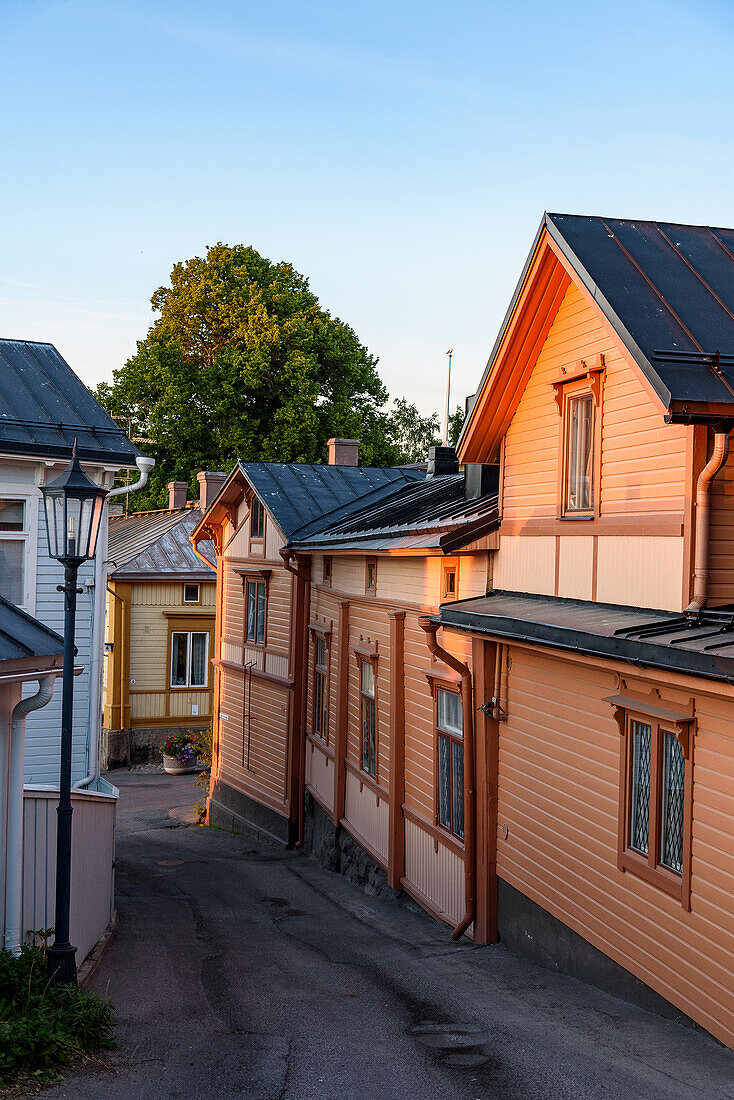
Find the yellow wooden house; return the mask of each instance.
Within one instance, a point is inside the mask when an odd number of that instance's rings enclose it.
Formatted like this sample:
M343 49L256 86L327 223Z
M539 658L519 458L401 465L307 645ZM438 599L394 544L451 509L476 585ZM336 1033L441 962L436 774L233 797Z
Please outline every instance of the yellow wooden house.
M224 475L207 472L198 474L201 490L199 502L186 502L187 483L169 483L169 509L110 518L103 707L102 763L104 768L160 761L160 745L172 731L206 728L211 722L213 686L211 660L214 650L216 576L214 546L203 541L195 552L189 537L224 481Z

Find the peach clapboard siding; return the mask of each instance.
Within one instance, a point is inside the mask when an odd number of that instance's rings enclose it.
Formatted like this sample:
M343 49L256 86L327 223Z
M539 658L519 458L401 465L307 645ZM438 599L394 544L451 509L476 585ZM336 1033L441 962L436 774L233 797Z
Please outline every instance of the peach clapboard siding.
M685 427L666 424L599 317L572 282L567 290L505 437L503 479L503 520L556 517L559 417L551 383L580 359L589 359L601 352L605 357L603 412L601 506L602 515L664 513L683 514L685 488Z
M682 523L685 508L686 428L664 424L662 412L655 406L600 318L572 281L568 287L504 439L502 521L516 526L500 537L500 547L494 563L495 588L680 610L683 569L683 535L672 537L598 535L597 590L593 586L594 566L593 523L582 536L523 535L522 523L557 519L561 424L552 383L579 360L605 354L601 458L600 515L606 520L637 516L642 524L647 516ZM639 567L642 560L655 577L652 591Z
M498 875L667 998L727 1044L734 1043L734 918L730 904L734 891L734 830L730 811L734 794L734 736L731 731L732 692L716 697L707 683L696 696L697 730L694 751L692 878L691 913L656 888L616 868L620 737L611 708L602 698L617 691L616 670L603 662L569 662L568 656L512 646L506 697L508 720L500 728ZM664 684L659 674L634 673L626 682L631 689L649 691L654 684L672 701L683 701L692 695Z

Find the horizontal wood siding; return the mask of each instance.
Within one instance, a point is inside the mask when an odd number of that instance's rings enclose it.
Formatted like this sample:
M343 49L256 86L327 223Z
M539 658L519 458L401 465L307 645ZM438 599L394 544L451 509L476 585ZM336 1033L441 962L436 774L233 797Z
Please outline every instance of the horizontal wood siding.
M607 520L630 517L683 520L685 503L686 429L678 425L667 425L600 318L572 282L567 290L505 436L503 469L502 518L505 526L557 520L561 424L552 384L580 360L605 355L601 460L601 485L597 487L601 517ZM533 542L542 537L545 545L526 550L516 538L501 537L495 568L495 587L553 595L555 590L555 559L545 536L533 536ZM588 564L585 557L576 586L569 558L563 574L563 595L589 599ZM620 600L612 579L604 576L609 558L599 555L598 578L612 602L636 602ZM676 576L669 586L678 596L672 607L679 607L682 584L682 542L676 558ZM668 594L658 607L672 606ZM599 535L600 543L609 536Z
M730 447L730 455L725 466L713 482L711 490L711 517L710 524L709 565L711 573L709 584L709 606L720 606L734 602L734 446Z
M691 913L657 888L616 868L620 738L610 705L602 700L620 688L615 670L601 662L587 664L513 646L506 701L508 720L500 726L498 874L504 879L664 996L723 1041L734 1045L734 922L732 902L734 895L734 736L731 729L732 691L724 698L706 694L696 696L697 731L694 749L694 773ZM634 674L626 683L634 691L660 688L666 698L682 702L692 694L668 687L657 675Z

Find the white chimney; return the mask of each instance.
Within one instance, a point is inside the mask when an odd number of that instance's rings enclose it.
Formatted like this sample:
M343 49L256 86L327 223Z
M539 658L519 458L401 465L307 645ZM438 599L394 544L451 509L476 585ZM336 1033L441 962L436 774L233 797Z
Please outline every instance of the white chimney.
M328 465L353 466L358 466L358 458L360 442L356 439L332 438L327 441L328 453Z

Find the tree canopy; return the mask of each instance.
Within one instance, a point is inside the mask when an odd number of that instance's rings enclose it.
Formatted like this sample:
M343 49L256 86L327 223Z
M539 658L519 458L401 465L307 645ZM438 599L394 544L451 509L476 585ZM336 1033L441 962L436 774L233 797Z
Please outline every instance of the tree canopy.
M202 469L230 470L236 459L293 462L318 462L326 460L326 441L333 436L360 438L360 463L385 466L424 458L431 443L440 440L438 416L422 417L415 405L400 397L389 414L385 409L388 395L377 372L377 363L350 326L323 309L306 279L287 262L272 263L250 246L216 244L202 256L174 265L169 285L158 287L150 300L158 316L128 362L113 374L113 383L101 383L95 393L108 412L119 418L157 462L145 491L134 496L133 508L165 507L169 480L189 481L191 495L197 496L196 472Z

